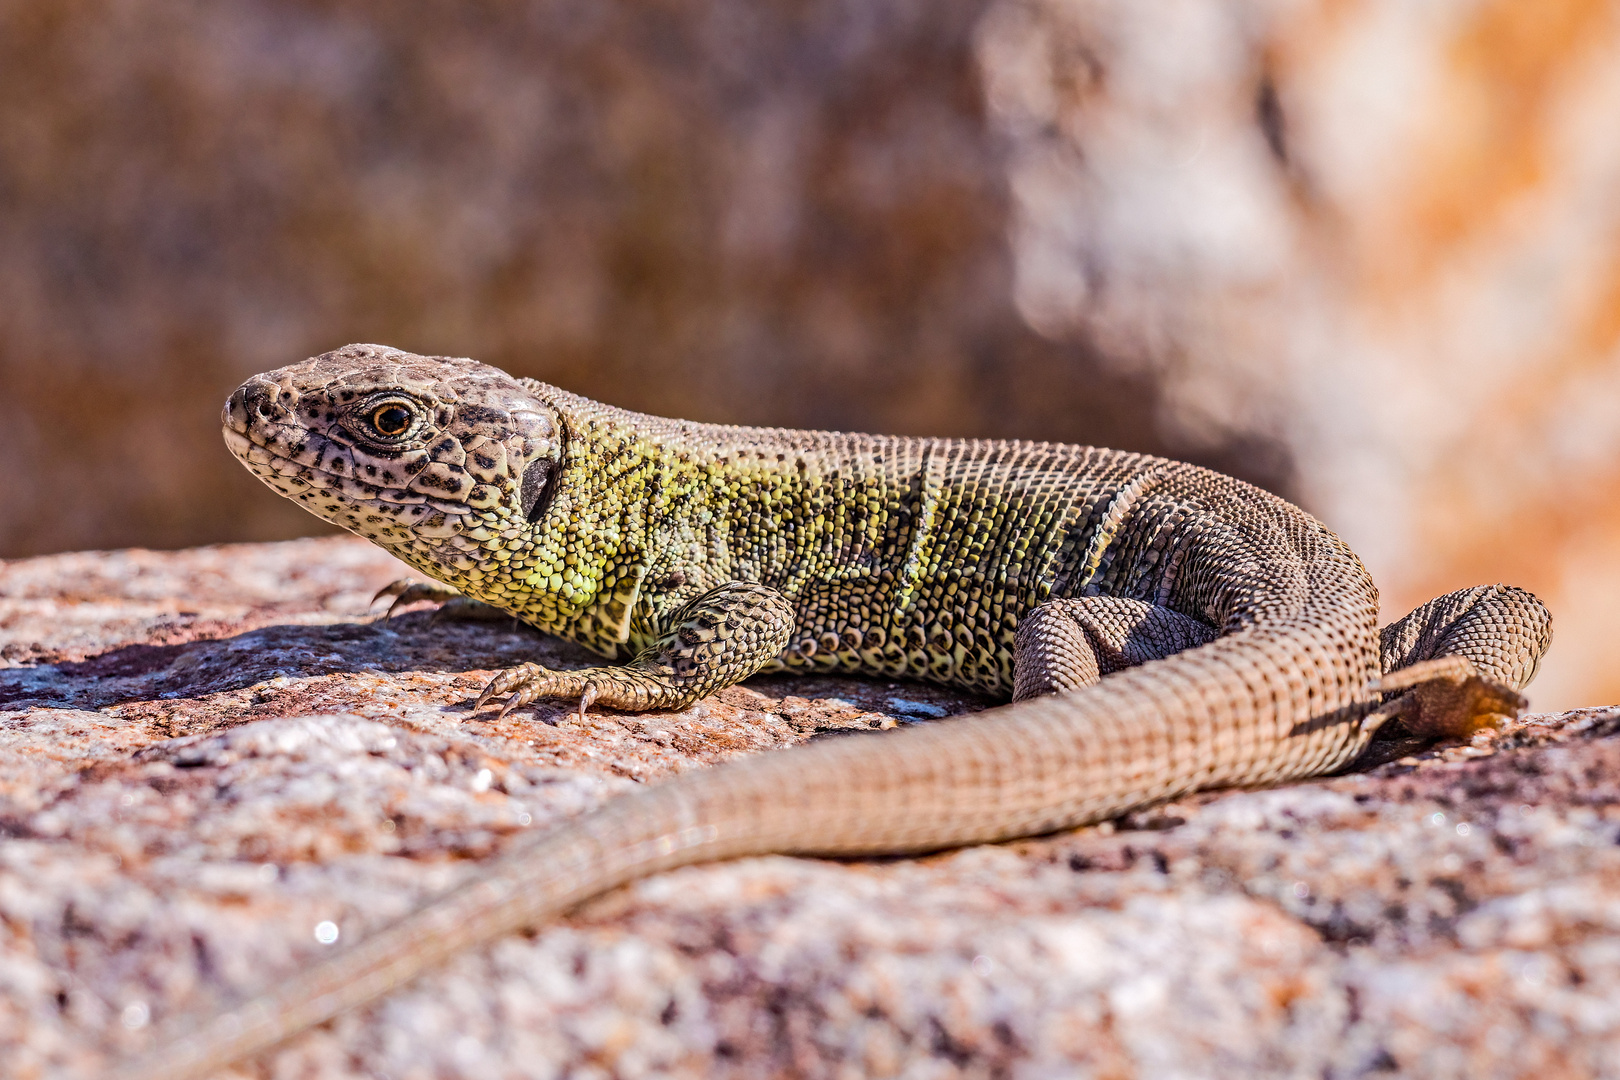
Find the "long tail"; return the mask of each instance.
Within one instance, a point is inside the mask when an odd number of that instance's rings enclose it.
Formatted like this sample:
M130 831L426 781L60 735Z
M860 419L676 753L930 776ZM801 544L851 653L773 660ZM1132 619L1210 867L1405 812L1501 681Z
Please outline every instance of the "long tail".
M367 939L170 1042L115 1074L123 1080L183 1080L200 1077L395 989L463 949L532 925L625 882L677 866L762 853L842 855L910 853L1035 835L1112 818L1137 807L1205 788L1263 784L1325 772L1350 760L1369 738L1361 721L1374 697L1379 642L1364 586L1348 580L1277 621L1259 621L1204 646L1112 675L1093 687L902 732L842 739L743 760L636 792L499 857L474 880Z

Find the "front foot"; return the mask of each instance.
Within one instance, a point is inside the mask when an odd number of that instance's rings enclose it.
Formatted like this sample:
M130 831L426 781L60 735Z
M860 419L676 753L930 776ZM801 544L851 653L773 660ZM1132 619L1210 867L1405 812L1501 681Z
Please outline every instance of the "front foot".
M418 602L429 601L442 604L433 618L441 618L489 621L511 618L509 614L492 606L465 596L452 587L435 582L420 582L410 578L400 578L386 585L373 596L371 605L385 597L393 597L393 601L379 621L388 621L398 609Z
M515 709L542 699L578 699L577 716L583 719L589 706L596 703L627 711L639 711L655 708L679 708L690 703L689 696L671 687L660 686L656 675L626 667L598 667L567 671L556 671L531 662L526 662L494 676L472 707L475 713L492 699L507 695L497 718L502 718Z
M662 633L625 666L556 671L528 662L497 675L480 695L475 711L497 695L508 694L500 715L541 698L578 698L580 717L593 702L626 711L684 708L710 693L748 677L786 647L794 627L794 611L785 598L766 586L734 580L703 594L674 611Z

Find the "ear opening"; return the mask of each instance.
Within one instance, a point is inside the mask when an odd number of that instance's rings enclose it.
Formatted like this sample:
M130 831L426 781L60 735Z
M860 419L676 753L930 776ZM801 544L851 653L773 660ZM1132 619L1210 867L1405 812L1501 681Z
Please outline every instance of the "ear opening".
M555 495L561 472L561 462L552 458L543 458L530 463L524 471L520 486L520 506L525 520L532 524L537 523L545 514Z

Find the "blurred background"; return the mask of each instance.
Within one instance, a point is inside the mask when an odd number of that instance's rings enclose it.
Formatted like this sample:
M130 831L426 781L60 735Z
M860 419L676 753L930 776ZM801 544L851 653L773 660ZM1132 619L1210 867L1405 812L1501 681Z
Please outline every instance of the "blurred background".
M161 547L318 534L326 527L261 487L223 451L216 422L223 397L245 376L356 340L473 357L625 406L700 420L1090 442L1174 455L1235 473L1302 503L1344 535L1374 569L1389 619L1443 590L1504 580L1537 590L1554 608L1558 639L1531 697L1539 709L1620 701L1620 0L448 0L402 5L376 0L0 0L0 556L134 545Z

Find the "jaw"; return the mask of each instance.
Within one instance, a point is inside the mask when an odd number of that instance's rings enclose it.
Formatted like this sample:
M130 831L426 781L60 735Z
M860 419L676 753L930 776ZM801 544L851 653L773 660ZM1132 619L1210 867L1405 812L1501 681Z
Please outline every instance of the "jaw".
M471 524L472 508L431 499L417 494L380 488L276 454L227 422L221 430L228 449L252 473L276 492L298 503L314 515L392 550L403 547L422 553L457 539Z

